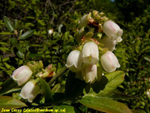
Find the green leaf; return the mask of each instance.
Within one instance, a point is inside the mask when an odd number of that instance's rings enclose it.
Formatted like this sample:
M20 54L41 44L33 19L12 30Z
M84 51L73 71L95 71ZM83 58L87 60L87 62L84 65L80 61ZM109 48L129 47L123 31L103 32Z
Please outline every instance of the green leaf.
M27 55L27 58L34 58L37 57L35 58L40 57L44 54L42 54L30 53Z
M63 24L60 24L58 27L58 32L62 33L61 32L61 28L63 27Z
M20 40L24 40L30 37L34 32L34 30L30 30L26 32L19 37Z
M102 76L101 80L99 81L95 81L93 85L92 83L92 86L93 90L97 93L99 93L100 90L103 90L108 82L108 80L106 76Z
M66 83L65 90L66 98L70 99L74 99L82 93L84 88L85 88L86 84L85 82L77 78L75 78L75 73L74 73L70 71L69 72Z
M140 49L141 41L139 40L137 40L135 48L136 52L139 53Z
M8 32L0 32L0 35L10 35L14 33Z
M63 102L66 98L65 99L65 94L63 93L54 93L53 98L52 104L53 103L54 104Z
M10 78L6 80L0 87L0 95L1 95L9 90L10 90L18 85L17 84L12 78Z
M61 106L56 106L53 108L53 112L51 113L57 113L55 112L60 113L75 113L74 107L73 106L65 105L59 105Z
M10 32L14 31L14 28L12 23L8 17L4 16L4 22L6 26L9 30Z
M146 112L140 109L135 109L137 110L132 110L132 113L146 113Z
M113 92L124 80L125 73L121 71L116 71L105 75L108 81L108 82L105 86L105 88L101 91L100 92L98 95L103 96L112 96L110 94L114 93Z
M87 107L100 111L110 113L132 113L128 107L124 104L113 100L105 97L102 97L95 95L88 94L84 96L83 97L81 100L79 100L80 103Z
M0 50L5 52L9 50L9 48L4 47L0 47Z
M23 59L24 58L24 54L22 52L18 51L16 52L18 53L16 53L19 58Z
M47 82L45 81L41 78L39 78L41 86L42 86L42 89L45 96L45 100L46 102L50 102L52 99L52 93L50 88Z
M127 99L125 100L130 99L130 100L133 99L137 99L138 100L139 99L140 101L140 98L135 96L132 96L127 94L114 91L112 96L111 97L111 98L119 100L123 100Z
M17 29L17 24L18 20L16 18L15 20L15 29Z
M10 40L13 46L15 46L19 51L23 53L22 47L21 49L19 44L18 43L18 42L16 38L11 38Z
M2 94L5 94L3 95L10 94L11 94L15 92L20 92L21 88L14 88L10 90Z
M150 58L146 57L144 57L144 60L148 61L149 62L150 62Z
M18 100L8 96L0 96L0 109L4 108L5 109L18 108L25 107L28 106L24 103Z
M0 45L8 45L8 43L4 42L0 42Z

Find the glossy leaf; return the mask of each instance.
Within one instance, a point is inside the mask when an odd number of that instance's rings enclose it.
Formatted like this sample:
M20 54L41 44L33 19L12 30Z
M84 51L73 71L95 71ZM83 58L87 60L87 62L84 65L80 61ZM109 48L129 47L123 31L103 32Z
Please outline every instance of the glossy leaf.
M14 97L4 96L0 96L0 109L5 108L5 109L18 108L25 107L28 106L24 103L18 100L13 98Z
M4 22L6 26L9 30L10 32L14 31L14 28L12 23L8 17L4 16Z
M34 30L30 30L26 32L19 37L20 40L24 40L29 38L34 32Z
M116 101L109 98L97 96L97 95L88 94L84 96L83 97L81 100L79 100L80 103L87 107L100 111L110 113L132 113L128 107L124 104Z
M47 82L45 81L41 78L39 78L41 86L42 86L42 89L45 96L45 101L48 102L52 100L52 93L50 88Z
M6 92L17 86L17 83L11 78L7 79L0 87L1 87L0 91L0 95L1 95Z
M112 94L113 92L124 80L125 73L121 71L115 71L117 72L113 72L105 75L108 81L108 82L105 86L105 88L101 91L100 92L98 95L103 96L111 96L111 92Z

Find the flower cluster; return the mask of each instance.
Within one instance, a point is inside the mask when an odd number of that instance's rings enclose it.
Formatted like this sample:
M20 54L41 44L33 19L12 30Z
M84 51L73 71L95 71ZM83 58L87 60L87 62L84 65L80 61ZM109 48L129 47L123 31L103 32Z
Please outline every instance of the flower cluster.
M47 78L45 77L50 77L54 75L55 75L54 69L51 64L45 69L43 69L43 64L40 60L39 62L31 62L26 65L24 65L20 67L13 72L11 76L18 84L20 86L24 85L22 89L21 90L20 96L25 99L26 99L30 102L32 102L36 96L40 93L40 85L38 79L38 77Z
M86 83L93 83L101 78L103 69L107 72L112 72L116 70L116 68L120 67L118 60L112 51L116 49L115 47L117 43L121 42L122 40L121 35L122 37L123 31L116 23L104 16L104 13L96 11L93 11L88 14L84 15L79 22L79 26L80 30L78 30L78 35L77 33L76 39L79 44L79 48L78 46L77 49L70 52L67 58L66 65L67 68L76 73L81 72L82 76L83 77L78 77L84 79Z

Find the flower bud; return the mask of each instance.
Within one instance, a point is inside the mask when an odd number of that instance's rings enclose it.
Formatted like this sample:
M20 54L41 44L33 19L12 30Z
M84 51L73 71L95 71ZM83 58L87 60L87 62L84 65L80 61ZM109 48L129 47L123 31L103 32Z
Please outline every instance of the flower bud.
M27 82L30 78L32 74L32 72L30 68L28 66L24 65L25 66L22 66L15 70L11 76L16 82L17 80L17 82L19 86Z
M119 68L120 66L120 65L117 58L116 57L111 51L107 51L106 53L101 56L101 63L105 71L110 72L112 72L116 70L116 68Z
M146 94L148 97L149 99L150 97L150 89L147 89Z
M67 66L71 71L76 72L81 70L82 60L82 56L80 51L78 50L72 50L74 51L70 52L67 58L66 68Z
M120 28L116 23L110 20L108 21L106 21L103 26L103 30L106 35L110 38L114 40L117 40L117 42L121 42L122 40L121 35L122 37L123 31L124 30L120 29Z
M87 33L85 32L84 28L81 28L78 32L78 33L76 37L76 39L78 43L81 42L82 37Z
M54 30L53 32L53 29L49 29L51 30L48 30L48 34L50 35L53 34Z
M84 64L81 72L82 74L82 76L86 83L89 83L87 82L92 83L95 81L95 80L97 76L97 65L94 65Z
M36 77L46 78L47 77L51 77L55 75L56 73L55 72L56 68L51 65L53 64L49 64L46 68L47 69L42 69L42 71L40 71L40 72L36 74Z
M82 27L86 27L90 18L91 18L91 13L84 15L79 22L79 27L81 28Z
M100 44L101 42L104 46L104 48L109 48L107 49L111 51L115 50L116 41L109 38L110 37L104 36L103 36L101 40L100 38Z
M85 43L83 47L82 52L83 63L90 64L97 64L99 60L99 54L98 45L96 43L92 42L89 42Z
M32 102L35 97L39 94L40 89L39 85L37 85L35 81L30 81L26 83L22 89L20 95L23 99L28 99L29 102Z

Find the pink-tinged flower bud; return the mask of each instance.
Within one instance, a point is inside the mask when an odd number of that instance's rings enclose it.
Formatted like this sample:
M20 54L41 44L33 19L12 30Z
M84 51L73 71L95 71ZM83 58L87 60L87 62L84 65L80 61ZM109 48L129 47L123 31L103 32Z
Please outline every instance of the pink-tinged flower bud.
M28 99L29 102L32 102L37 95L39 94L40 90L39 84L38 86L35 81L30 81L26 83L22 89L20 95L23 99Z
M84 64L81 72L82 74L82 76L86 83L94 83L95 79L96 81L97 73L97 65L94 65Z
M70 52L67 58L66 68L67 66L71 71L76 72L80 71L81 70L82 60L82 55L80 51L78 50L72 50L74 51Z
M123 31L124 30L120 29L120 28L116 23L110 20L108 21L106 21L103 26L103 30L106 35L110 38L117 41L117 42L121 42L122 40L121 35L122 37Z
M30 78L32 74L32 72L30 68L28 66L24 65L25 66L22 66L15 70L11 76L16 82L17 80L17 82L19 86L27 82Z
M110 39L109 37L105 36L104 35L100 41L100 43L104 44L104 48L109 48L107 49L111 51L115 50L116 40Z
M90 18L91 18L91 13L85 15L80 19L79 24L80 29L82 27L86 27Z
M85 43L83 47L82 52L83 63L88 64L97 64L99 60L99 54L98 45L96 43L92 42L89 42Z
M107 51L106 53L101 56L101 63L105 71L110 72L112 72L116 70L116 68L119 68L120 66L120 65L117 58L116 57L111 51Z

